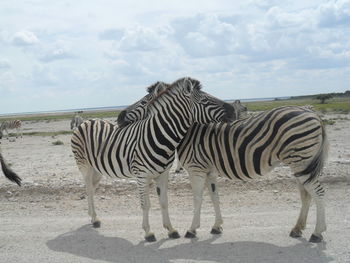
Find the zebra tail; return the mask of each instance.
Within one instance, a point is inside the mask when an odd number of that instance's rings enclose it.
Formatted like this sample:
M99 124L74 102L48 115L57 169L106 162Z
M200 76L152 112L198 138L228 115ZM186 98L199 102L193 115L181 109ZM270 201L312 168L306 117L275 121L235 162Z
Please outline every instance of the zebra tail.
M322 142L320 147L317 153L313 159L310 163L304 170L294 175L297 177L305 175L309 175L308 179L303 183L305 184L309 183L313 181L319 176L320 176L323 168L328 156L329 144L326 133L324 125L321 122L322 134Z
M14 172L8 167L7 166L0 152L0 159L2 170L5 176L11 181L17 183L20 187L21 185L21 181L22 179Z

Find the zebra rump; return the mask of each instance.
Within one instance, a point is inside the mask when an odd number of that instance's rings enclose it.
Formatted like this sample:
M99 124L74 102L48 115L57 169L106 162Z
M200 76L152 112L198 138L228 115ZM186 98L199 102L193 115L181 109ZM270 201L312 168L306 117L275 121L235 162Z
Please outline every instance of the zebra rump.
M7 178L11 181L17 183L20 187L21 185L21 181L22 179L14 172L8 167L7 166L4 159L3 158L2 154L0 152L0 161L2 170L6 178Z

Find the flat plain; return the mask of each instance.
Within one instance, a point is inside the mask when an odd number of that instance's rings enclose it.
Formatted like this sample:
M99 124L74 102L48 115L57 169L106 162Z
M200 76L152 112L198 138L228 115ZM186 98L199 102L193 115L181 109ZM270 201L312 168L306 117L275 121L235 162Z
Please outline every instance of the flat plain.
M75 164L70 145L69 119L30 121L23 121L23 129L26 135L21 138L2 139L0 145L2 153L11 167L23 180L22 188L12 184L0 173L0 262L214 262L350 262L350 114L325 114L322 118L330 120L327 130L330 143L330 153L322 178L327 190L325 202L328 228L324 235L325 241L319 244L312 244L307 241L314 228L315 222L315 206L312 205L303 238L293 239L289 237L289 232L296 222L300 207L300 200L294 179L287 167L278 167L270 175L257 180L245 182L233 181L223 178L218 179L222 213L224 218L223 235L211 235L210 230L214 220L214 212L207 192L205 192L201 221L201 227L198 232L198 238L191 240L183 237L192 220L192 196L187 174L170 171L169 198L169 209L172 223L182 235L181 239L172 240L167 237L167 233L162 227L160 210L155 188L151 192L151 205L150 218L151 228L158 240L153 243L143 242L142 217L135 181L115 178L103 178L95 196L97 212L102 222L101 228L95 229L90 225L87 213L87 202L82 177ZM61 140L62 144L54 143Z

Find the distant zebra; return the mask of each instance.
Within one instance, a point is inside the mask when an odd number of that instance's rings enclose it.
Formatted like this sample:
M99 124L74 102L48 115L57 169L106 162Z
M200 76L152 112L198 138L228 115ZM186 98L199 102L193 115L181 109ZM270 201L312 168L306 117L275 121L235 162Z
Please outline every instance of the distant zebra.
M142 226L145 232L145 240L150 241L155 241L155 235L150 231L149 218L150 201L149 196L149 184L153 178L157 183L157 191L161 205L163 220L163 225L168 231L169 237L175 238L179 237L178 233L171 225L167 209L167 177L166 173L173 161L175 149L183 138L188 130L194 122L205 123L212 121L230 121L232 117L232 106L202 91L199 81L189 78L183 78L164 88L154 85L148 89L149 93L145 102L145 108L147 112L143 120L131 123L125 118L125 110L118 117L118 126L102 121L94 120L86 121L74 131L71 142L73 151L77 164L85 179L88 197L89 211L94 226L99 228L100 222L97 218L93 201L93 195L102 175L132 178L136 178L143 214L143 221Z
M196 231L200 224L200 211L203 189L206 183L211 187L213 201L216 213L216 218L212 233L221 232L222 219L219 207L218 193L215 175L225 176L231 179L235 178L243 180L259 177L268 173L280 163L289 166L297 179L301 197L302 205L299 217L295 226L289 234L293 237L300 237L305 226L311 199L315 199L317 210L317 220L315 229L309 242L319 242L323 239L322 234L326 229L324 204L323 199L325 191L318 180L326 159L328 148L326 133L321 120L312 110L304 107L287 106L277 108L243 120L238 120L231 124L213 124L205 125L195 124L178 147L179 158L185 169L189 172L194 195L194 205L195 211L192 224L186 235L188 237L195 237Z
M18 135L19 132L21 136L22 139L22 137L21 122L20 120L8 120L10 121L5 121L0 124L0 132L1 138L3 134L4 136L4 131L6 131L6 136L8 139L9 134L8 130L11 129L16 129L16 139Z
M21 185L21 178L14 172L8 167L0 151L0 161L2 170L6 178L7 178L11 181L17 183L20 187Z
M235 114L235 120L236 120L246 117L247 113L247 107L242 104L240 100L235 100L232 104L233 108L234 106Z
M70 124L71 128L72 131L75 127L76 128L84 122L83 118L80 116L79 115L75 115L72 119Z

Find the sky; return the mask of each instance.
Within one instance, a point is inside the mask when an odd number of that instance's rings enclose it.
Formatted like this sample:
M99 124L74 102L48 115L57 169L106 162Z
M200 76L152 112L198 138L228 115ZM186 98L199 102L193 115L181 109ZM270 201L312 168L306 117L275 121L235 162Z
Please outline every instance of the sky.
M157 0L140 1L84 0L55 1L49 0L0 1L0 114L11 113L127 105L131 104L146 94L146 88L157 81L172 82L182 77L189 76L200 80L205 91L221 99L239 99L289 96L346 91L350 89L350 0L329 1L301 0L284 1L272 0L249 0L245 1L219 0L194 1L190 0L165 1Z

